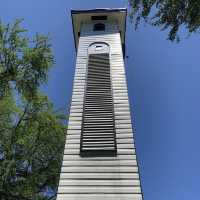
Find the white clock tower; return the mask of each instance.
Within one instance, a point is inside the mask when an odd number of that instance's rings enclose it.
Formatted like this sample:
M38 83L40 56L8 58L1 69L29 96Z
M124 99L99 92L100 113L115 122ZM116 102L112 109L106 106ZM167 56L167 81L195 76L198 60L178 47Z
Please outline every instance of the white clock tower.
M124 64L125 47L126 9L118 9L71 10L75 44L77 52L76 66L68 127L58 190L57 200L143 200L142 195L134 143L134 136L132 128Z

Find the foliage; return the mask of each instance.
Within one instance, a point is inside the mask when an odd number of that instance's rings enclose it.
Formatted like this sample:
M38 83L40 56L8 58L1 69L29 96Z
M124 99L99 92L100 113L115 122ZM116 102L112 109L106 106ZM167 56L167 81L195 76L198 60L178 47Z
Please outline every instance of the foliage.
M132 9L131 12L131 17L135 22L136 28L142 18L147 22L155 26L161 27L162 30L169 29L168 38L169 40L174 41L174 40L179 41L178 31L182 25L187 29L189 34L194 33L200 31L200 0L129 0L129 3Z
M0 21L0 194L1 200L39 200L54 199L48 191L53 191L54 195L56 192L64 142L64 132L65 128L64 121L64 116L54 111L53 106L45 95L41 94L39 90L39 86L47 81L47 73L53 63L53 58L48 37L37 34L31 42L25 35L26 30L20 27L21 20L16 20L13 25L5 25Z

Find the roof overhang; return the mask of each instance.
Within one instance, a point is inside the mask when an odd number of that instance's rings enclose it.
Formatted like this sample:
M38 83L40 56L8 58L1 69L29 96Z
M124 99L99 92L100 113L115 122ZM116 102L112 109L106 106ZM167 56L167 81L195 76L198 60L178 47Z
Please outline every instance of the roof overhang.
M98 8L100 9L82 10L71 10L71 14L73 30L75 46L76 50L78 45L79 34L81 26L81 24L85 22L89 22L91 20L91 16L107 16L108 20L113 20L117 21L121 35L121 40L124 51L125 49L125 39L126 27L126 23L127 9L125 8L118 8L114 9L106 8Z

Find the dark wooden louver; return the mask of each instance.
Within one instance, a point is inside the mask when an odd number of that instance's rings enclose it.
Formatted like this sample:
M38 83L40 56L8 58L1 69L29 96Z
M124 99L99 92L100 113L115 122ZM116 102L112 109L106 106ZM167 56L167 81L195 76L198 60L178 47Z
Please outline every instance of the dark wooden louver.
M106 54L90 54L89 56L87 74L87 79L85 92L83 113L82 128L81 140L80 147L80 155L84 157L87 156L94 156L92 157L101 156L116 156L117 152L116 143L116 137L114 121L114 112L112 92L111 82L110 69L109 54L105 53Z

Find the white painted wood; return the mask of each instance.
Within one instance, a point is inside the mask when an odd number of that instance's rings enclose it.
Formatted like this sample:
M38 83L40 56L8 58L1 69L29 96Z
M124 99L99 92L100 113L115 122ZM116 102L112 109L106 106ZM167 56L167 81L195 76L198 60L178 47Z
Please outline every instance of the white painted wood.
M131 120L129 119L117 119L116 121L115 119L115 124L120 124L118 125L123 124L131 124Z
M57 196L57 200L88 200L142 200L142 195L140 194L58 194Z
M115 116L121 116L124 115L122 116L126 115L130 115L130 112L126 111L113 111L115 112Z
M118 180L114 179L110 180L71 180L61 179L59 185L62 186L98 186L96 187L101 186L140 186L140 184L139 180Z
M105 173L95 173L96 172L92 173L62 173L60 177L60 179L67 180L139 180L139 176L138 173Z
M71 125L69 126L68 127L68 131L69 129L74 130L81 130L81 125Z
M141 193L141 191L140 186L121 187L117 186L119 187L112 186L114 187L108 186L109 187L103 186L98 186L100 187L93 186L87 187L89 186L80 186L82 187L74 186L61 186L59 185L58 189L58 193L81 193L79 194L84 193L103 193L101 194L108 193L115 193L115 194L119 193L119 194L123 193L127 194L126 193L134 194Z
M120 135L123 134L128 134L128 133L132 134L132 127L129 128L123 129L121 129L117 128L116 131L116 133Z
M134 144L124 144L118 143L117 145L117 149L133 149L134 148ZM79 143L71 144L68 143L65 145L65 149L79 149L80 148L80 144ZM90 145L94 146L92 145L97 146L98 146L98 143L93 143ZM106 143L103 144L106 145Z
M85 160L92 161L90 160L98 161L111 160L109 161L122 160L136 160L136 155L118 155L115 157L83 157L85 158L81 157L79 156L81 155L64 155L63 158L63 160L68 161L74 160L77 161L87 161Z
M132 146L133 142L133 139L127 138L118 139L120 138L117 139L117 144L131 144ZM70 144L80 144L80 138L75 139L73 138L74 139L68 138L67 138L65 143L67 144L65 145ZM88 138L90 139L86 139L88 140L86 141L95 140L94 138L92 139ZM101 139L107 141L107 139L105 138L103 139Z
M134 173L138 172L138 167L132 166L127 167L125 166L108 166L102 167L94 166L88 167L82 166L74 167L68 167L62 166L61 171L61 173L71 172L76 173Z
M115 127L118 128L126 128L124 129L132 128L132 124L115 124Z
M75 166L79 165L84 166L137 166L137 161L135 160L108 160L102 161L96 160L98 161L92 160L93 161L81 160L78 161L74 160L69 161L63 160L63 166Z
M117 152L117 154L120 155L134 155L135 153L135 149L119 149L118 147ZM78 148L65 148L64 150L64 154L75 154L79 155L80 153L80 149Z
M71 106L68 124L68 129L66 137L66 142L65 146L58 190L57 200L142 200L142 197L140 183L134 144L134 138L130 113L130 108L129 104L125 71L121 43L121 39L115 22L109 23L105 24L108 29L103 33L94 33L91 28L91 24L84 24L79 41L76 64L76 69L74 74L73 93L71 102ZM89 45L95 42L100 42L102 41L110 45L110 50L111 79L112 83L114 106L117 150L117 157L80 157L80 141L82 121L83 105L85 87L86 83L87 61L88 56L87 53ZM99 146L99 142L94 142L95 146ZM104 144L107 145L110 143L105 141ZM86 139L88 145L90 140Z

